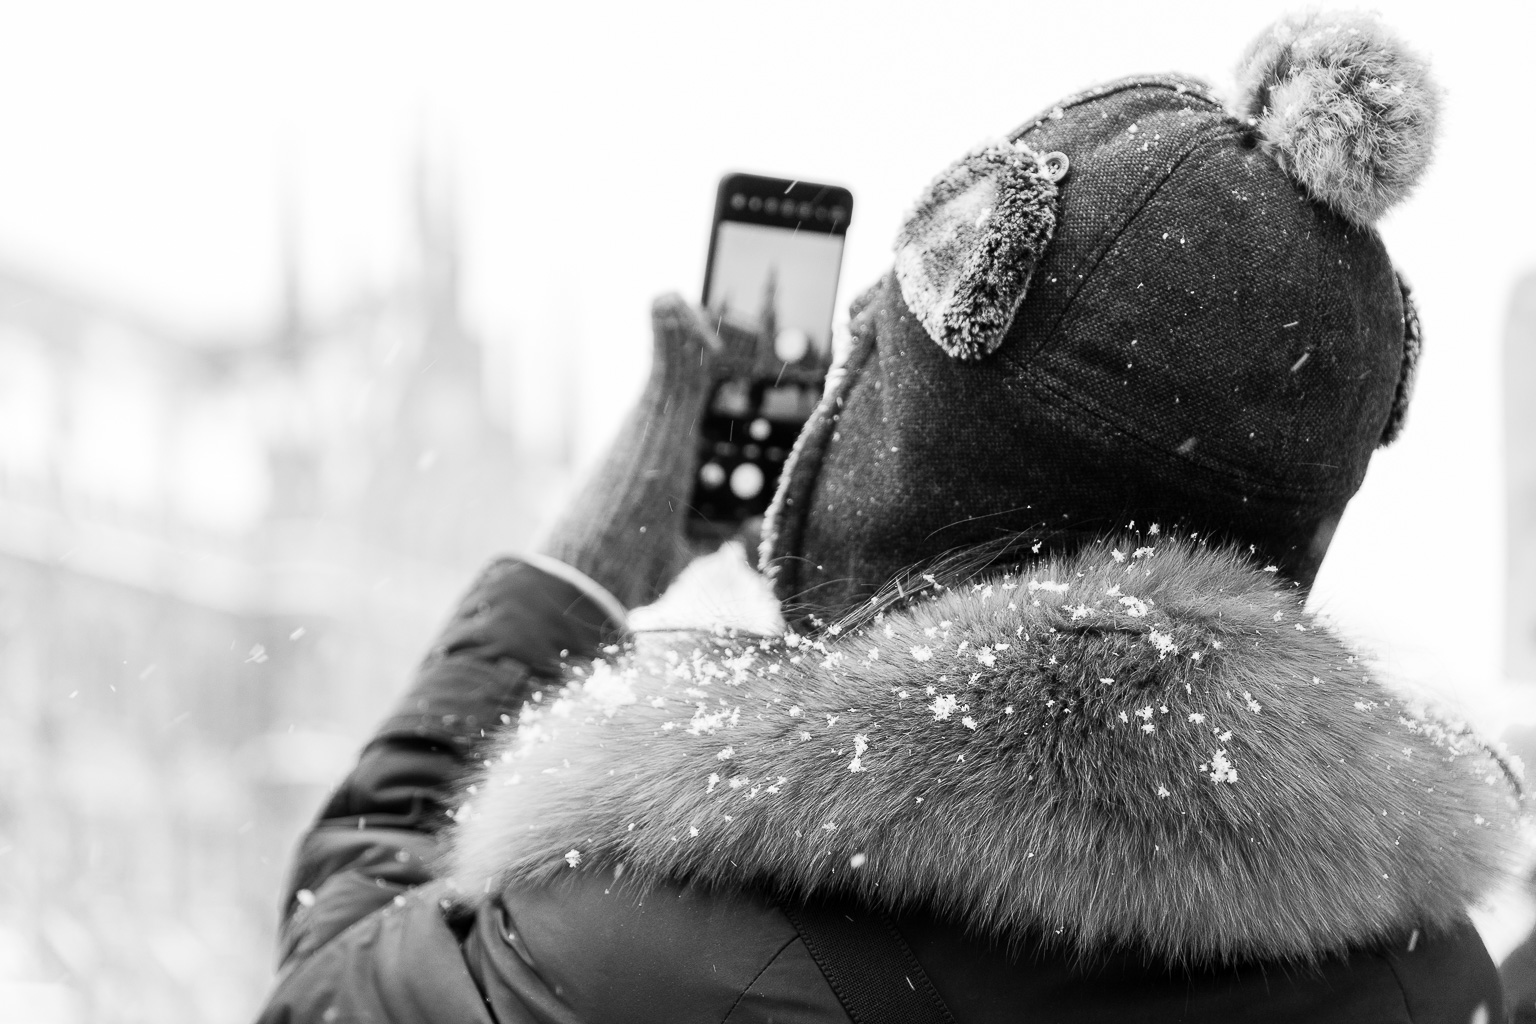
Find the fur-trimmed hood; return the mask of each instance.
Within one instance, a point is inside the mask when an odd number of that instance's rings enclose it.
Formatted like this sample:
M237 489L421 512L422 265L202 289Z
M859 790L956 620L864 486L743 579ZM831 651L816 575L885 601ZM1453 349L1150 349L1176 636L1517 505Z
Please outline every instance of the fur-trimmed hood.
M764 885L787 896L844 889L892 908L921 902L1000 938L1043 928L1087 950L1112 942L1173 960L1306 958L1450 923L1509 875L1522 843L1517 770L1464 730L1417 710L1384 684L1277 579L1235 552L1164 539L1150 547L1095 545L1066 560L1043 560L1022 574L956 585L838 636L750 638L713 634L652 634L575 676L561 698L531 709L494 754L457 816L449 870L471 901L503 884L544 879L571 869L605 871L635 886L665 878L707 885Z

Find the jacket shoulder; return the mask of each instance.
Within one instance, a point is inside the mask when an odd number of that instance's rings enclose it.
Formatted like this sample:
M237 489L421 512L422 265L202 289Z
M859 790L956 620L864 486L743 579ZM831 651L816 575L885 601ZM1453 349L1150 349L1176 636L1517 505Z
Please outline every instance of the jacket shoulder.
M284 972L258 1024L367 1021L376 1024L746 1024L791 1021L848 1024L847 1015L788 919L769 901L751 892L726 894L666 885L642 892L614 885L607 873L580 872L548 885L517 886L469 911L447 899L443 883L420 886L369 915Z
M584 1024L705 1024L797 1021L846 1024L847 1016L789 919L765 896L751 891L715 891L669 884L639 888L618 884L609 872L572 872L551 883L513 885L476 907L474 934L465 940L465 956L494 1008L527 1003L536 983Z
M282 972L257 1024L294 1024L323 1021L332 1024L367 1021L371 1024L498 1024L485 1005L463 957L459 939L444 913L442 886L435 884L415 888L361 919L306 958L295 960Z

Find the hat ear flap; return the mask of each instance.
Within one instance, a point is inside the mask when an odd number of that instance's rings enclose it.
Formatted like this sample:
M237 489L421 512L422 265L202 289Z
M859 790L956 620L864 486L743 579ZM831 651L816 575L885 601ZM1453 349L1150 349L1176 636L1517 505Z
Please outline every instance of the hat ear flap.
M895 271L904 301L935 342L952 357L963 360L981 359L1000 345L1026 293L1032 275L1055 230L1058 183L1068 170L1068 159L1061 153L1039 154L1021 144L1003 140L975 149L937 177L928 187L907 217L896 240Z
M1418 364L1422 349L1422 336L1419 316L1411 295L1411 290L1401 274L1397 274L1396 278L1402 296L1404 344L1401 368L1392 406L1378 446L1384 447L1393 443L1402 431L1416 380Z

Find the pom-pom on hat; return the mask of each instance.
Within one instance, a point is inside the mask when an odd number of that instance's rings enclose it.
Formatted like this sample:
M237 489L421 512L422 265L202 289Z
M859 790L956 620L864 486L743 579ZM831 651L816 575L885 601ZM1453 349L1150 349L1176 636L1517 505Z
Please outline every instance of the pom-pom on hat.
M1440 97L1425 61L1400 42L1379 20L1366 14L1311 14L1281 20L1252 42L1237 71L1236 113L1255 127L1264 149L1318 200L1359 225L1369 225L1411 192L1428 167L1436 138Z
M835 616L946 553L983 547L1001 558L1057 553L1133 524L1239 544L1289 579L1308 586L1376 447L1394 439L1403 422L1419 348L1418 318L1371 222L1418 182L1433 144L1437 92L1420 60L1368 18L1315 16L1281 21L1248 49L1235 112L1195 80L1173 75L1127 78L1069 97L941 173L919 198L897 239L895 268L853 304L851 352L843 373L802 433L768 515L763 563L791 614Z

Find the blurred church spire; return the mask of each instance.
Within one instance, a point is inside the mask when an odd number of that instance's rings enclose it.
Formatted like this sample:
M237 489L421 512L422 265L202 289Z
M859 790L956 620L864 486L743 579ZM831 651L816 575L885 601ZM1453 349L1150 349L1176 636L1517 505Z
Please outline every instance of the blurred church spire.
M1513 291L1503 338L1504 453L1506 488L1506 587L1505 674L1512 679L1536 682L1536 271L1521 277Z
M281 354L288 359L297 358L301 344L304 313L301 210L294 183L290 180L282 190L279 209L279 282L277 340Z
M433 153L425 143L419 146L414 162L411 199L421 297L433 342L457 348L467 342L461 316L462 253L456 168L452 158Z

